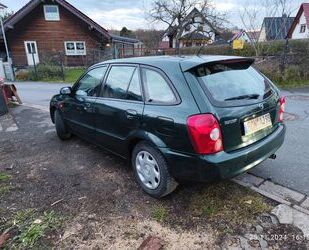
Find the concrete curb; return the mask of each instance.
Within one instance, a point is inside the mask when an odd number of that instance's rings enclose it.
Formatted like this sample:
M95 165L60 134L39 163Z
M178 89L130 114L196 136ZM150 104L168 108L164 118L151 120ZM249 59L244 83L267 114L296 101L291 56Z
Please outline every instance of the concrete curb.
M32 104L24 103L22 104L21 105L21 106L25 106L26 107L38 109L46 112L49 112L49 108L48 108L44 106Z
M298 211L309 215L309 197L306 195L293 190L288 188L274 183L270 181L256 176L248 173L235 177L232 181L242 186L247 187L256 192L281 204L287 205L294 209L298 210Z

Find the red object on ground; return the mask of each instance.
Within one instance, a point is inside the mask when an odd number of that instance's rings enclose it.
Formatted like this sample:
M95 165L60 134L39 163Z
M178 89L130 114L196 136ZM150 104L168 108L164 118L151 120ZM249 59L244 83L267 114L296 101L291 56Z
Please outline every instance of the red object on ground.
M15 98L18 103L21 104L22 104L22 102L20 98L17 93L17 90L14 84L4 84L4 79L2 78L0 78L0 91L4 92L3 93L3 95L7 104L11 101L15 101L14 98Z

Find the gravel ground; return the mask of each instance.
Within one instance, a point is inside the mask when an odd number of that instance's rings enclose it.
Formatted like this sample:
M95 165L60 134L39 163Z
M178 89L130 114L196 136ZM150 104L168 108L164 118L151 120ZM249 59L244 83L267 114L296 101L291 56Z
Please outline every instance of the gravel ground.
M214 184L196 184L188 183L179 187L175 193L159 201L152 198L143 193L134 180L132 171L126 162L95 146L76 137L71 140L63 142L58 139L48 113L20 106L12 109L12 116L0 117L0 173L10 174L9 191L0 195L0 248L6 225L18 212L33 209L38 214L53 210L63 221L59 227L48 233L44 234L36 244L39 248L46 244L59 248L72 249L137 249L148 236L159 237L163 249L195 249L240 247L302 249L308 248L308 241L303 237L296 241L291 235L302 235L300 230L288 225L280 225L274 217L263 211L273 208L276 204L235 184L226 183ZM216 206L209 207L206 203L210 200L219 200L220 212L212 211ZM23 232L15 230L6 241L6 247L11 248L13 237ZM282 240L271 236L277 234L290 236ZM238 204L233 204L233 200L240 195L244 195L244 199L237 199ZM252 207L257 200L257 207ZM209 197L209 193L214 195Z

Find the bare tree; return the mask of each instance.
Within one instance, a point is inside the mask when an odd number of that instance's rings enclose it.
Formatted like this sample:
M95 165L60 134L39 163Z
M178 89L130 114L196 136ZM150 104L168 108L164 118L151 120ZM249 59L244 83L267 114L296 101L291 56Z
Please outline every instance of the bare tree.
M261 17L276 17L276 16L289 18L295 9L293 9L295 2L288 0L248 0L243 6L240 11L240 16L242 24L247 31L256 31L261 30ZM260 55L261 51L266 45L265 43L261 43L258 39L251 39L251 43L255 51L256 56ZM283 29L286 23L282 22L282 27L278 27L278 30ZM274 38L274 40L278 38L279 33L277 33ZM273 18L273 22L275 21Z
M210 0L154 0L152 4L151 9L148 14L150 21L164 23L167 27L166 32L173 33L170 37L175 39L176 43L176 48L179 52L179 41L186 27L189 23L187 18L186 20L187 15L195 8L197 8L204 18L204 20L210 27L215 28L221 25L225 21L224 14L220 13L215 10L213 2Z

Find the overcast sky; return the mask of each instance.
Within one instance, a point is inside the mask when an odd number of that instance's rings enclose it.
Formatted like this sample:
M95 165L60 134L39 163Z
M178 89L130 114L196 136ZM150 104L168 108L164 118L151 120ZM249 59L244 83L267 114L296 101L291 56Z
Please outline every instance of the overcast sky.
M106 29L120 29L124 26L130 29L147 28L155 28L157 29L164 28L162 25L149 23L146 19L145 10L150 8L151 0L74 0L66 0L70 3L93 19ZM227 17L230 23L230 26L235 26L242 27L241 21L239 17L240 10L245 6L247 6L253 1L243 0L214 0L215 7L220 11L224 11L228 13ZM0 2L6 5L11 10L16 11L28 2L28 0L0 0ZM299 5L303 2L309 2L309 0L290 0L293 11L293 15L296 15ZM260 20L262 23L263 14Z

